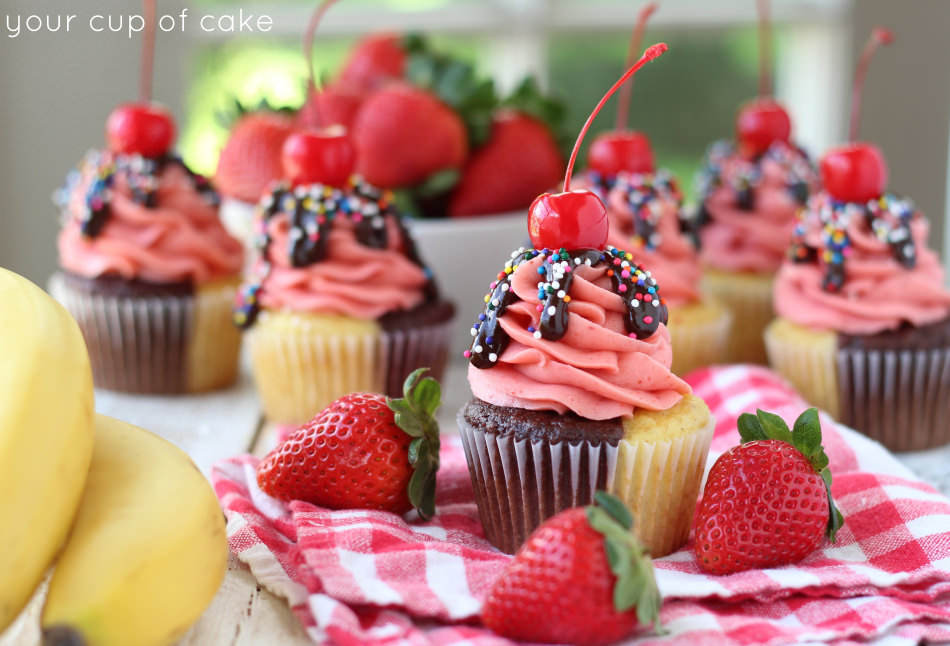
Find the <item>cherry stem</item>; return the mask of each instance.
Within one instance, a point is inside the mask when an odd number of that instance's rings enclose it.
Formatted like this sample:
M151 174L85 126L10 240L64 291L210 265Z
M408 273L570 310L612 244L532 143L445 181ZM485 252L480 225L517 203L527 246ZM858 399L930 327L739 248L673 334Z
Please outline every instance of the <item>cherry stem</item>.
M769 6L769 0L757 0L759 41L760 45L759 62L759 99L771 98L773 92L772 81L772 33Z
M890 44L893 40L893 35L890 30L882 27L874 27L862 51L856 70L853 84L849 134L849 141L855 143L859 129L861 104L864 84L868 66L871 58L880 45Z
M143 37L142 54L141 58L139 99L141 103L146 104L150 103L151 97L155 38L155 17L156 11L155 0L144 0L143 4L145 16L145 28Z
M625 70L632 65L637 54L641 49L646 23L650 17L657 9L657 4L652 2L645 5L639 12L632 36L624 66ZM618 105L615 123L615 130L622 133L626 128L633 86L632 80L624 85L618 97Z
M623 76L607 91L597 104L583 126L574 145L567 167L563 187L563 192L569 192L572 173L579 151L580 146L593 121L608 99L645 64L657 58L667 50L668 46L664 43L657 43L647 48L637 62L625 72Z
M318 91L315 69L312 52L314 39L317 28L327 10L338 0L324 0L312 14L306 30L303 45L303 51L308 67L309 77L307 94L310 95L311 91L315 93ZM317 113L318 120L322 126L322 120Z

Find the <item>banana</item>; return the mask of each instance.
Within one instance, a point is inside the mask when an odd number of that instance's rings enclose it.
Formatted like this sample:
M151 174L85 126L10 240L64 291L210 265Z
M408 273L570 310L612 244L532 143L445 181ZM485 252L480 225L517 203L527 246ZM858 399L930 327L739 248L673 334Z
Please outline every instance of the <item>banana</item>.
M0 633L13 621L33 594L60 549L76 513L89 466L94 434L94 391L88 354L79 327L67 311L35 284L13 272L0 267L0 574Z
M156 646L168 644L180 638L201 615L221 585L229 558L223 513L210 484L182 450L150 432L127 423L99 414L95 422L95 442L89 475L74 527L52 574L41 621L46 646Z

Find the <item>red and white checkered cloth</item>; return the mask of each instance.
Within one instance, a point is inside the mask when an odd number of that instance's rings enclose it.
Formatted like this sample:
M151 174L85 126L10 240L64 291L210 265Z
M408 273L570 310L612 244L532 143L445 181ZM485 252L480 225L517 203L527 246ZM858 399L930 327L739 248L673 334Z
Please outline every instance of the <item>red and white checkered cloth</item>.
M664 602L660 617L666 633L660 637L641 630L626 643L777 644L805 642L903 644L950 641L950 501L910 473L881 446L823 416L823 437L834 477L833 495L846 520L835 544L826 543L798 565L715 577L697 567L690 543L677 552L654 562ZM387 643L488 646L511 645L478 624L480 604L510 557L495 550L483 537L461 446L456 437L444 437L435 517L427 522L374 511L330 511L305 503L280 504L255 487L255 457L241 456L218 463L213 472L214 486L227 514L230 548L250 569L263 586L286 599L314 641L344 646ZM791 421L808 406L777 375L761 367L733 366L700 370L689 377L695 393L706 401L717 421L710 460L738 442L737 415L763 407Z

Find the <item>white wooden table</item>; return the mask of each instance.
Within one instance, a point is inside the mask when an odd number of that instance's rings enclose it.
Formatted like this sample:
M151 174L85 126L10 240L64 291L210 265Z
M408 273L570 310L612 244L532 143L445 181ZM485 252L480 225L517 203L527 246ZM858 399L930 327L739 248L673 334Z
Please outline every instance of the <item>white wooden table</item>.
M242 378L230 389L205 395L185 397L138 397L103 391L96 392L98 411L136 424L162 435L188 452L207 476L216 460L243 453L264 454L272 445L267 426L262 423L261 412L251 379L245 370ZM177 646L259 646L277 644L284 646L305 646L311 643L284 601L260 587L247 568L232 556L224 583L206 612ZM901 454L897 457L920 477L950 496L950 445L930 451ZM440 424L444 433L456 433L454 415L469 395L465 375L466 364L458 360L443 380L443 405L439 412ZM42 595L40 591L23 614L0 638L0 646L40 646L38 620Z

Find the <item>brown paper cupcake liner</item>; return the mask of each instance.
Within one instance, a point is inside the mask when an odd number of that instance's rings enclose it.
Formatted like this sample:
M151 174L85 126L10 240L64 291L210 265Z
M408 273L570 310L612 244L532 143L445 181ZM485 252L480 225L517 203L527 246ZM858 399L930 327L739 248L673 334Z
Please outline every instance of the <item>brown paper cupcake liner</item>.
M612 480L617 458L617 447L604 443L597 445L587 443L551 442L544 440L515 439L509 436L498 436L470 427L459 414L458 421L464 449L469 465L478 509L485 534L490 542L506 553L514 553L540 523L562 510L590 504L596 491L607 487Z
M614 493L630 507L635 517L634 530L655 557L676 551L687 541L715 421L710 419L699 432L668 440L633 442L621 439L618 444L554 442L543 439L517 439L485 432L469 425L460 412L458 422L481 520L487 539L504 552L514 553L536 527L546 519L565 509L592 504L595 491L603 489Z
M193 294L138 297L115 296L77 289L67 283L62 274L57 273L50 280L50 293L70 311L80 326L89 349L95 385L99 388L141 394L185 394L226 386L236 378L240 343L240 335L231 322L231 304L236 283L225 282L200 289Z
M405 378L416 369L424 367L430 368L426 375L441 381L448 358L449 347L453 329L453 318L443 322L431 324L412 329L392 330L380 335L380 349L383 365L382 370L385 376L384 393L391 397L402 397Z
M950 442L950 347L924 350L888 350L840 349L837 354L837 363L841 404L839 421L860 431L893 451L908 451L930 449Z

